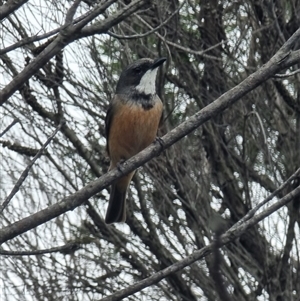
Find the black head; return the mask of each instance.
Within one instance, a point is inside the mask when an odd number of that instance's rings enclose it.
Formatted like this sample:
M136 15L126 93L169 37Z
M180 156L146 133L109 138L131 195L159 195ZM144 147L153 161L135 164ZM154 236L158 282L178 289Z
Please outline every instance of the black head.
M119 79L116 90L116 94L125 94L131 91L135 90L140 93L147 94L155 94L155 81L157 72L157 68L163 64L166 60L166 58L161 58L154 60L148 58L144 58L134 62L126 67L122 72Z

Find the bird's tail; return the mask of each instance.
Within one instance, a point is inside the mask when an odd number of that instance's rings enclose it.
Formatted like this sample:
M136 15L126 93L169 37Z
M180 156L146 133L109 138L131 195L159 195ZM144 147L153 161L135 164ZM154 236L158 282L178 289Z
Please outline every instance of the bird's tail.
M108 224L119 222L125 222L126 218L126 199L127 189L134 174L135 173L130 173L130 174L123 177L118 180L113 184L112 183L111 191L108 208L106 213L105 222Z

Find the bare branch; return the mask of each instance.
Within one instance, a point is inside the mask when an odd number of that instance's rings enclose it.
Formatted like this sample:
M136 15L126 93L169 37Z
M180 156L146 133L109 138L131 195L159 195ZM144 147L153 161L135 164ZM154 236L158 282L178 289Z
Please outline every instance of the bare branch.
M81 31L79 35L79 37L85 37L90 36L96 34L106 33L110 28L116 25L127 17L131 15L144 5L148 1L146 0L135 0L137 1L133 1L128 5L118 11L115 15L109 16L105 19L105 24L101 22L98 22L92 25L84 27Z
M145 37L155 32L159 29L161 28L169 22L181 9L185 4L186 4L184 0L183 2L168 18L164 21L160 23L160 25L154 28L147 32L142 34L138 34L129 36L121 35L116 34L110 31L107 32L107 34L118 39L135 39Z
M68 11L66 15L65 21L65 25L70 25L72 22L77 9L81 1L82 0L75 0L73 4Z
M19 190L22 184L25 180L27 177L30 170L39 157L41 156L43 152L61 128L63 124L63 122L61 122L57 127L55 130L43 145L41 148L22 173L20 177L10 193L0 207L0 213L2 213L5 208L9 203L10 201Z
M282 79L283 78L287 78L289 77L297 74L300 73L300 69L298 69L292 72L290 72L286 74L276 74L275 73L274 78L278 78Z
M0 49L0 55L2 55L13 50L25 45L48 38L60 32L66 25L65 24L61 26L44 34L39 35L37 34L27 38L25 38L17 42L12 45L2 49ZM80 16L73 21L72 24L76 24L81 21L85 18L90 14L90 11Z
M5 4L0 7L0 21L7 17L10 14L15 11L20 7L27 2L29 1L27 0L10 0L5 3Z
M11 150L19 154L23 155L30 156L34 157L38 152L39 150L37 149L24 146L21 145L17 142L12 143L11 141L0 140L0 144L4 147L6 147Z
M214 249L215 242L213 242L181 260L158 272L147 278L113 294L100 300L102 301L115 301L120 300L133 294L160 281L165 278L172 273L179 271L212 253ZM300 194L300 186L299 186L284 197L268 208L263 211L259 214L253 217L241 225L237 226L236 224L230 229L223 234L220 238L219 247L223 246L231 242L242 235L245 231L265 218L265 217L270 215L291 201Z
M300 168L298 168L295 173L290 176L283 184L267 197L267 198L252 209L241 219L235 224L238 226L242 224L246 221L253 217L258 210L265 205L270 201L284 189L295 179L299 176L300 172Z
M13 50L25 45L29 44L33 42L42 40L52 36L53 35L59 32L62 27L60 27L58 28L41 35L36 34L36 35L26 38L23 39L19 41L12 45L2 49L0 49L0 55L2 55Z
M53 42L49 45L31 62L17 75L14 78L11 82L0 91L0 106L15 92L22 87L22 85L54 56L68 44L77 39L91 35L95 33L104 33L110 28L123 20L128 16L139 9L147 0L138 0L134 1L129 5L117 12L117 13L94 25L89 26L83 30L82 27L92 20L91 16L95 17L99 14L105 11L109 4L111 4L117 0L112 0L92 10L91 14L87 14L86 18L79 22L73 26L63 26L60 32Z
M192 49L179 45L173 42L167 40L161 35L157 32L154 31L156 36L160 39L165 43L176 48L184 51L190 53L208 58L214 60L220 60L219 58L205 54L205 52L207 52L214 48L219 46L219 43L213 46L208 49L201 51L196 51ZM153 29L151 25L149 24L142 18L136 14L135 15L136 17L152 31ZM224 43L226 42L223 42L220 44Z
M0 137L1 137L11 129L15 124L19 122L19 121L16 117L11 123L11 124L7 126L7 128L0 133Z
M215 228L215 239L213 243L213 247L212 251L213 255L213 266L212 266L210 274L214 281L216 290L219 296L220 300L225 301L229 301L231 300L226 289L223 278L221 272L222 254L221 256L220 248L222 247L221 242L221 235L223 231L223 227L221 222L215 221L216 224L215 224L213 228Z
M70 242L65 245L42 250L26 251L12 251L4 250L0 248L0 255L9 256L25 256L40 255L54 253L58 252L65 253L72 253L80 248L80 245L76 242Z

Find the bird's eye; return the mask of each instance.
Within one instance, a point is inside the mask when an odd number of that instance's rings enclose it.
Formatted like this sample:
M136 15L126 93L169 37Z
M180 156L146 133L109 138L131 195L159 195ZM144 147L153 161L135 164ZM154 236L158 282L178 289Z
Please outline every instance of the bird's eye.
M135 73L138 74L142 72L142 71L141 67L135 67L134 70Z

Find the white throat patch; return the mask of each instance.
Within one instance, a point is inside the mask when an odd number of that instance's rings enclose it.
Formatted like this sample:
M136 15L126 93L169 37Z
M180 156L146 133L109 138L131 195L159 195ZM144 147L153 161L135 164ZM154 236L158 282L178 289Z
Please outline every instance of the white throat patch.
M141 93L143 93L147 95L149 94L154 95L156 94L156 88L155 84L156 80L157 68L153 69L151 69L146 72L141 79L139 84L140 85L136 86L136 90L137 90Z

